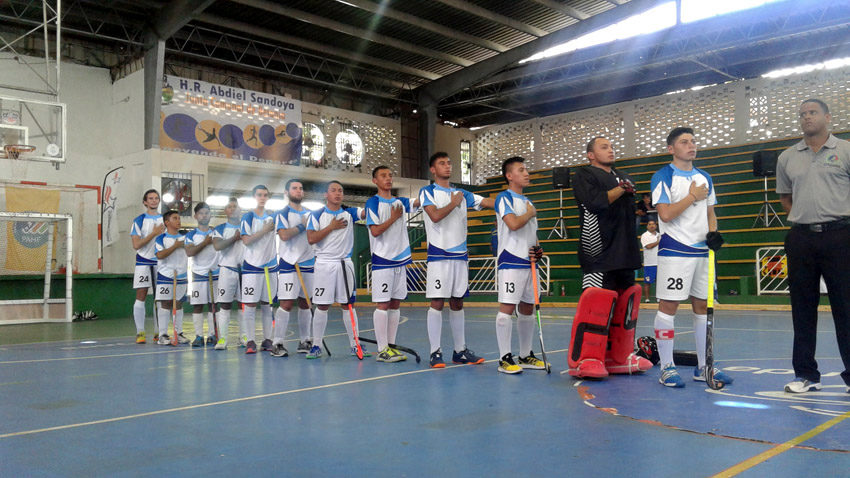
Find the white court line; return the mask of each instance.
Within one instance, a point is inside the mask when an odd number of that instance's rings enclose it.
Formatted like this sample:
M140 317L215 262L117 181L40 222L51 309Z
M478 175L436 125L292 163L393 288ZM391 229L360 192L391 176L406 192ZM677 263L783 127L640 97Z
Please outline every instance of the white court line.
M0 439L82 427L166 414L230 404L312 391L334 388L342 386L370 382L422 373L437 372L465 367L467 365L450 365L443 369L428 368L424 369L342 382L258 395L233 399L186 406L148 412L124 416L78 423L9 433L0 435ZM566 348L561 350L547 351L547 355L552 353L566 352ZM493 359L483 363L491 363L497 360Z

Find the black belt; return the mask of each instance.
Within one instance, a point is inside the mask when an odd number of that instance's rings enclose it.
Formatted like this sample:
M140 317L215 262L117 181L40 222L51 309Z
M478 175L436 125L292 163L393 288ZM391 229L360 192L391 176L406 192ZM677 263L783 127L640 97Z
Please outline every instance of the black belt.
M814 232L824 232L838 230L850 226L850 217L824 223L804 224L793 224L793 228Z

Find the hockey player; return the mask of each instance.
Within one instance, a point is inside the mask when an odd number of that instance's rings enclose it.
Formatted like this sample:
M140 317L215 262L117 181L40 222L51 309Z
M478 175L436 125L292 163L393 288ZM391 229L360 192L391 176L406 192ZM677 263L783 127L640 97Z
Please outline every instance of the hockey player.
M286 184L286 193L290 203L276 214L276 227L279 238L279 265L278 294L279 306L276 312L276 316L272 355L278 357L288 356L288 352L283 343L292 308L297 298L298 306L299 342L297 353L308 354L312 346L310 338L312 314L307 302L313 283L315 256L313 248L307 241L306 226L311 212L301 205L304 196L303 183L297 179L290 179ZM294 264L298 264L307 290L303 290Z
M429 161L430 172L434 175L434 183L421 189L419 195L420 203L425 211L425 226L428 244L427 261L426 296L431 302L427 315L427 324L430 346L430 367L445 368L441 350L442 312L445 301L449 300L450 311L449 316L454 342L453 362L460 364L481 364L485 359L477 356L466 346L463 302L468 292L467 209L492 208L495 201L452 186L449 182L452 171L451 161L446 152L437 152L432 155Z
M275 223L273 213L264 209L269 197L269 189L263 185L257 185L252 189L252 194L257 203L256 208L243 215L241 222L241 239L245 246L245 251L241 274L242 299L245 306L243 318L247 337L246 354L254 354L258 351L255 339L256 331L256 313L259 305L261 311L263 334L264 339L261 345L261 350L272 350L272 314L271 305L274 299L273 295L277 289L277 273L278 263L274 235Z
M342 204L344 196L343 187L338 181L332 180L327 185L325 194L327 206L311 214L307 227L307 238L309 243L315 247L315 276L323 278L321 284L315 283L313 287L313 302L316 306L313 321L313 344L306 358L313 359L321 357L322 353L321 345L328 319L328 310L334 302L338 302L343 310L343 322L348 333L352 356L357 354L351 321L348 317L347 305L355 301L355 291L354 268L351 259L354 243L354 222L365 217L363 208L343 208ZM355 327L360 331L357 316L354 310ZM363 357L372 356L362 346ZM342 267L347 268L344 273ZM349 297L347 291L351 293Z
M216 289L216 304L222 309L217 315L220 336L215 347L216 350L227 350L227 334L233 301L241 302L240 272L244 256L245 245L241 241L240 225L242 213L236 198L230 197L224 211L228 221L221 224L214 229L213 246L220 253L219 272L219 277ZM244 329L241 308L237 313L237 318L239 325L239 342L243 340Z
M143 204L146 208L146 212L136 217L131 226L130 234L133 248L136 252L136 258L133 282L133 287L136 292L136 298L133 309L134 322L137 330L136 343L141 344L146 343L145 326L145 302L149 288L154 287L155 292L155 278L157 263L154 239L166 231L161 214L158 211L160 200L159 193L152 188L143 194ZM155 313L157 304L153 305ZM155 334L154 341L159 338ZM158 324L153 329L157 330Z
M590 165L578 168L573 176L573 187L578 206L581 230L579 258L583 273L582 291L573 325L568 359L570 375L582 378L604 378L613 373L639 373L650 369L653 363L634 354L634 336L640 302L641 288L634 283L635 271L641 267L640 253L634 227L635 221L634 183L627 174L614 168L615 152L609 140L603 137L594 137L588 144L586 150Z
M658 249L658 282L656 294L660 302L654 325L661 368L660 383L668 387L682 388L686 384L678 374L673 359L674 319L679 303L690 297L693 311L693 325L698 361L693 377L695 381L705 381L705 356L708 280L708 249L719 250L724 240L718 231L714 207L717 201L711 177L693 165L697 152L693 129L680 127L672 130L666 139L668 151L673 157L672 162L655 173L651 179L652 201L657 207L661 237ZM734 380L720 369L714 368L714 379L729 384Z
M220 255L213 246L214 231L209 226L211 215L209 204L200 201L194 208L194 217L198 223L198 227L186 234L186 254L193 259L192 268L192 286L189 300L193 308L193 323L196 336L191 346L203 346L205 343L203 331L203 312L205 304L208 308L209 335L206 340L206 345L211 346L216 345L218 339L215 335L215 312L214 297L211 296L218 280Z
M509 374L520 373L524 369L546 370L546 364L535 357L531 347L534 329L533 307L534 301L534 287L540 286L532 281L531 263L542 257L542 250L539 246L537 238L538 223L536 218L537 212L530 200L521 193L529 184L529 175L522 157L511 157L502 163L502 174L508 185L507 189L497 196L495 205L498 236L497 266L498 270L497 284L498 288L499 311L496 317L496 333L500 357L498 371ZM519 356L516 363L511 352L512 315L518 307L517 328L519 339Z
M168 321L172 314L173 301L176 293L177 308L174 328L179 344L185 344L190 341L183 335L183 313L182 304L185 300L187 285L188 260L184 246L186 238L178 232L181 225L179 213L173 209L163 214L163 220L167 231L156 238L156 256L158 260L156 301L160 301L161 308L158 315L160 335L158 345L170 345L171 341L167 333ZM176 276L176 291L174 286Z

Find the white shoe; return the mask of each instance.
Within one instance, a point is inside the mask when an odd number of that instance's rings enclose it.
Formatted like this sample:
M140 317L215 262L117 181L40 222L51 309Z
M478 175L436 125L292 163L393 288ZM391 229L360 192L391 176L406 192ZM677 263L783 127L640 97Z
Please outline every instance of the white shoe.
M822 386L820 382L813 382L799 377L785 385L784 391L788 393L802 393L812 391L816 391L821 390Z
M223 337L218 340L215 346L215 350L226 350L227 348L227 339Z

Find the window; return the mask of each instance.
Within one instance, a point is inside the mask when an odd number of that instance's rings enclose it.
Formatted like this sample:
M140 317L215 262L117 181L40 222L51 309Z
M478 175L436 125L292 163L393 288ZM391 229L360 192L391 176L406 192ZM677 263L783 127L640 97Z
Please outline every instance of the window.
M304 128L302 150L301 158L302 164L312 165L315 164L321 164L325 153L325 137L318 125L310 123L305 123Z
M471 146L471 142L463 139L460 143L461 178L462 184L471 184L472 178Z
M356 165L360 164L363 158L363 144L358 134L353 129L344 129L337 134L335 142L336 146L336 153L339 160L346 164Z

